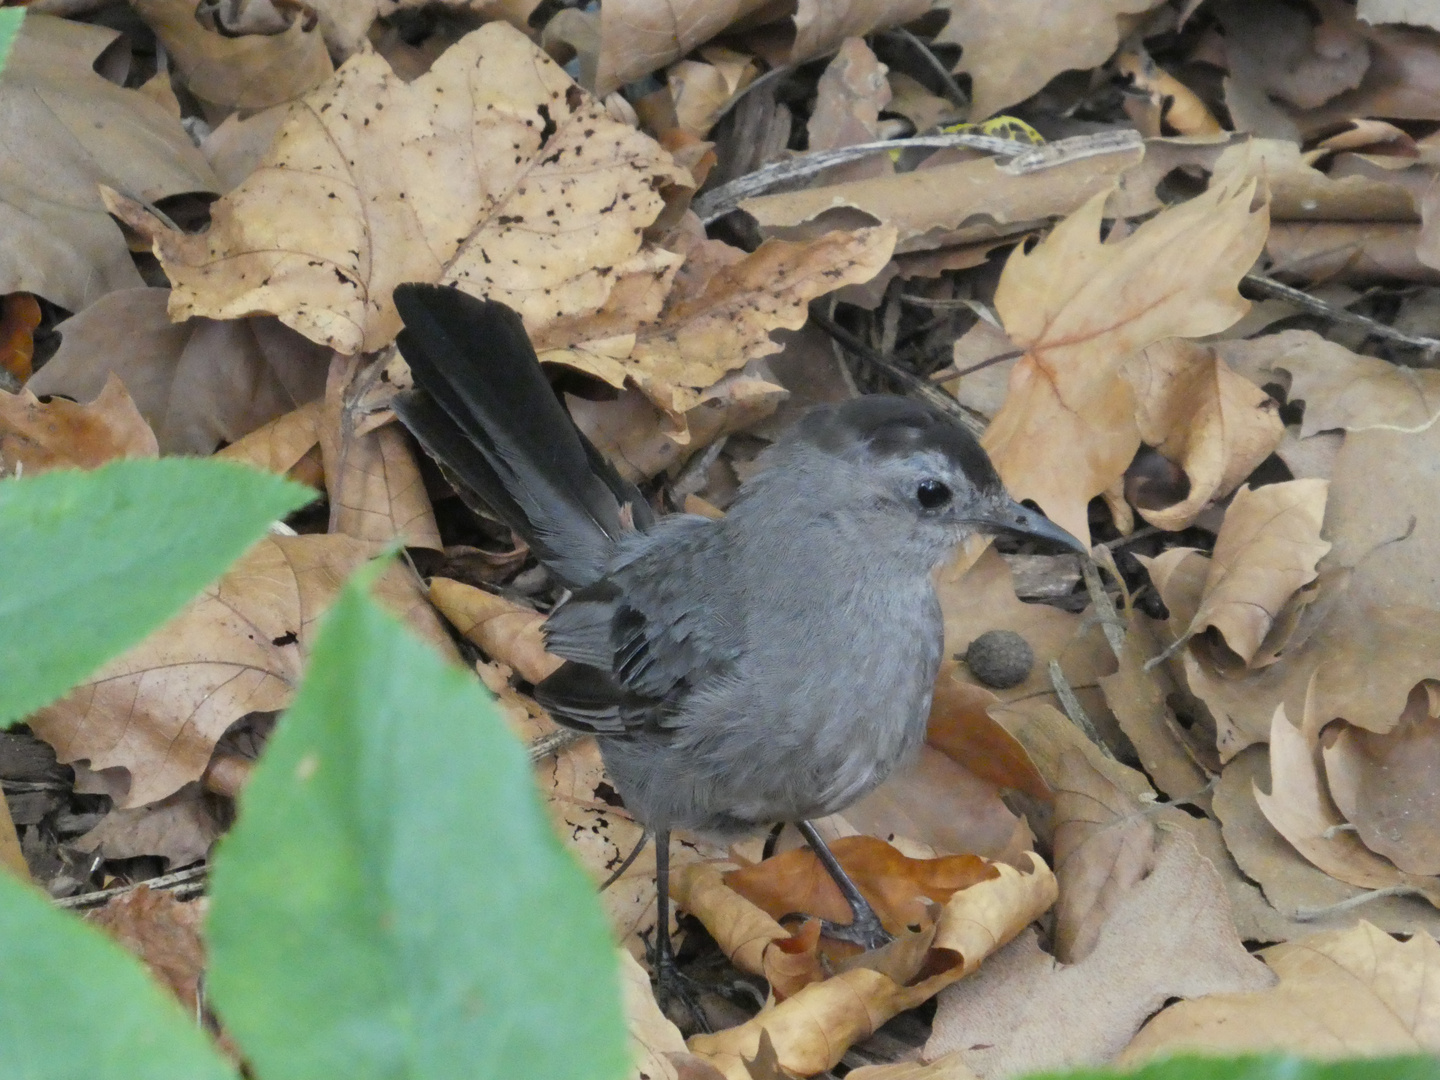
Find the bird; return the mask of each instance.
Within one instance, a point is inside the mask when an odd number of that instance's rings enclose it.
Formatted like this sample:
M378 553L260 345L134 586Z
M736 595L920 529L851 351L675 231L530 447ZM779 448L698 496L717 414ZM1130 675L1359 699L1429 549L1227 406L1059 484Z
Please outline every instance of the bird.
M891 937L811 823L861 799L920 749L942 652L943 624L932 573L971 534L1015 533L1084 554L1082 543L1037 512L1011 499L980 442L956 421L913 399L876 393L811 409L769 448L722 518L656 513L636 485L625 479L574 424L541 368L520 316L500 301L480 299L454 287L407 282L393 292L404 326L396 339L415 386L397 395L393 409L470 506L487 509L520 536L565 592L542 626L548 649L565 662L533 690L555 721L597 736L606 771L627 809L655 840L659 920L654 953L657 976L675 965L668 934L668 837L677 828L729 838L786 822L795 824L852 907L852 921L825 932L872 949Z

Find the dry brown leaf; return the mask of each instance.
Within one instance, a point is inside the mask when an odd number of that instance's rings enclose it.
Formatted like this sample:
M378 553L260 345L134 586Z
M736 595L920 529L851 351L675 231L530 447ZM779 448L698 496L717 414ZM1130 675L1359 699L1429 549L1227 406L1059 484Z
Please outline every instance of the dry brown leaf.
M1406 874L1440 875L1440 839L1435 830L1440 821L1440 720L1429 714L1430 683L1417 688L1394 730L1382 736L1341 723L1337 732L1326 731L1321 744L1328 790L1345 820L1352 825L1367 848L1388 859Z
M987 957L1013 938L1054 901L1054 879L1041 859L1031 856L1032 871L1025 873L1004 864L995 864L996 876L955 893L942 909L929 951L912 956L912 980L924 962L926 977L904 985L885 973L864 967L852 968L822 982L810 984L777 1006L764 1009L748 1023L711 1035L697 1035L688 1040L692 1051L716 1065L728 1078L745 1079L743 1061L755 1059L763 1035L769 1036L782 1067L797 1075L812 1075L832 1067L852 1044L869 1036L890 1017L925 1000L949 984L974 972Z
M1306 402L1299 435L1305 438L1327 430L1365 431L1373 428L1414 434L1431 426L1440 416L1440 372L1397 365L1374 357L1357 354L1310 331L1291 330L1258 338L1220 343L1217 348L1230 365L1258 385L1275 382L1287 391L1288 400Z
M1136 401L1136 421L1142 442L1183 468L1189 481L1189 494L1180 501L1164 507L1137 507L1147 522L1172 532L1189 527L1208 504L1229 494L1277 447L1284 433L1278 405L1268 394L1234 372L1211 349L1180 338L1169 338L1141 351L1122 368L1122 376L1129 382Z
M995 305L1011 338L1028 352L1013 370L1007 399L983 440L1013 496L1034 499L1050 517L1083 540L1089 537L1086 503L1118 481L1139 446L1132 391L1119 373L1126 358L1166 337L1198 337L1225 329L1249 308L1234 287L1259 254L1268 224L1265 210L1251 210L1252 184L1233 192L1216 188L1150 219L1121 241L1102 244L1098 236L1106 199L1099 195L1054 228L1049 238L1029 253L1017 249L1010 257L996 292Z
M902 1062L885 1065L862 1066L847 1073L847 1079L860 1080L979 1080L976 1074L966 1066L962 1055L958 1051L926 1064Z
M1240 141L1224 149L1214 164L1213 185L1233 185L1249 179L1263 179L1270 191L1272 221L1281 222L1359 221L1364 222L1414 222L1420 219L1415 191L1392 176L1377 177L1358 175L1331 177L1307 162L1298 145L1291 140L1257 138Z
M1014 237L1054 217L1070 213L1098 193L1110 191L1121 174L1140 160L1140 149L1130 147L1120 152L1067 161L1046 169L1020 174L1008 173L992 158L936 166L890 176L844 182L745 200L741 206L767 234L784 237L829 228L849 228L872 223L892 223L897 229L896 251L903 253Z
M1172 1006L1151 1020L1115 1063L1125 1068L1157 1055L1192 1050L1213 1053L1289 1052L1317 1058L1440 1052L1440 1004L1435 987L1440 986L1440 945L1423 933L1403 945L1363 920L1352 929L1322 933L1301 941L1274 946L1260 954L1280 980L1273 989L1259 993L1225 993Z
M939 6L950 11L949 23L935 40L960 44L964 51L955 72L968 74L972 82L971 120L983 120L1033 95L1063 70L1096 68L1111 57L1136 16L1158 6L1157 0L1103 0L1099 3L1070 0L1059 4L1036 0L1020 3L1003 0L944 0Z
M631 1039L634 1070L631 1075L636 1080L678 1080L678 1073L667 1055L686 1052L685 1042L679 1030L660 1010L653 995L649 975L628 951L618 949L624 1007Z
M208 29L195 17L196 5L190 0L137 0L135 10L162 42L189 90L201 99L227 109L258 110L293 100L321 85L334 70L317 22L306 19L302 9L278 9L290 22L284 31L229 36Z
M166 314L169 290L139 288L112 292L58 326L63 339L59 351L27 384L36 395L62 394L79 399L95 397L113 373L123 379L141 413L154 429L162 453L210 454L223 442L232 443L279 416L321 396L329 353L271 318L250 318L223 322L197 318L173 325Z
M1267 240L1266 251L1273 273L1286 277L1330 284L1343 283L1359 287L1395 278L1432 285L1440 283L1440 271L1421 262L1416 249L1422 237L1420 227L1411 223L1331 222L1306 223L1276 222Z
M173 994L192 1016L201 1012L199 983L205 967L204 947L199 932L208 908L208 899L182 902L171 893L141 885L138 889L114 898L104 906L86 915L86 921L99 927L144 963L156 980Z
M224 460L237 461L272 472L295 475L292 471L319 445L322 402L313 401L281 416L219 451L215 456Z
M1211 558L1201 604L1186 634L1195 635L1214 627L1223 637L1226 645L1246 664L1271 658L1257 656L1283 608L1293 595L1317 577L1316 563L1332 546L1319 538L1329 483L1322 480L1295 480L1254 489L1243 487L1228 506Z
M649 138L611 119L520 33L500 22L481 27L445 52L428 74L404 85L375 54L356 54L327 85L298 102L259 170L213 207L209 232L193 237L165 230L156 238L156 250L175 287L169 311L178 320L198 313L224 319L259 312L272 313L310 338L347 354L377 348L392 339L400 324L389 294L402 281L452 281L516 307L534 332L559 316L598 310L631 264L656 267L658 256L642 250L642 233L663 207L657 187L689 180Z
M127 769L130 787L116 805L133 808L164 798L203 775L217 740L234 721L249 712L279 710L289 702L318 620L347 577L369 557L370 546L341 535L270 537L253 548L216 583L143 643L106 665L63 700L36 713L28 720L37 735L53 745L61 761L86 760L94 770ZM406 569L394 563L375 583L376 597L449 658L457 658L452 643Z
M0 134L9 161L24 165L7 170L0 184L0 211L4 214L6 242L0 260L0 294L21 291L37 294L71 312L80 311L106 293L142 285L124 237L101 203L97 185L105 184L151 202L184 193L217 191L218 181L176 117L142 92L122 88L95 72L93 64L118 36L116 31L34 12L27 16L0 82Z
M1367 891L1332 878L1304 859L1269 823L1255 801L1256 781L1269 782L1270 769L1267 749L1256 745L1240 753L1225 767L1215 791L1213 806L1222 824L1224 844L1246 877L1259 883L1273 911L1258 910L1253 913L1264 920L1263 932L1246 935L1259 940L1294 940L1322 930L1349 928L1359 914L1390 932L1440 934L1440 912L1418 896L1372 896L1358 910L1353 906Z
M845 40L818 80L815 105L807 124L807 144L810 151L828 150L881 139L878 114L889 104L890 91L886 76L888 68L879 62L862 38L853 37ZM827 183L893 174L894 167L888 156L880 154L838 166L823 173Z
M1114 909L1085 960L1067 967L1039 949L1033 930L993 957L975 976L946 990L941 997L932 1036L923 1053L926 1060L955 1052L981 1077L1009 1077L1037 1071L1107 1063L1157 1007L1174 996L1202 998L1215 992L1262 989L1274 978L1242 948L1230 923L1229 905L1214 869L1185 833L1166 830L1161 834L1150 873L1116 898Z
M14 395L0 391L0 475L36 474L58 468L94 468L117 458L153 458L160 454L156 438L118 377L110 375L99 395L87 405L59 398L43 404L27 388Z
M398 541L405 546L441 550L443 545L411 442L399 424L387 424L377 428L366 427L363 406L354 405L355 388L369 369L359 359L336 355L330 366L319 428L320 443L330 510L329 533L351 536L371 543L377 553Z
M1357 601L1384 607L1419 606L1440 612L1440 579L1433 556L1440 538L1440 507L1433 495L1435 471L1440 458L1440 424L1415 434L1383 430L1349 432L1335 460L1331 490L1331 502L1326 511L1325 534L1334 546L1321 567L1350 567L1349 594ZM1425 648L1418 635L1410 651Z
M107 859L125 859L143 855L159 856L167 868L188 866L206 858L212 845L222 833L225 824L214 812L200 784L192 783L158 802L131 809L113 809L90 831L70 842L79 851L96 853Z
M1365 847L1357 833L1342 827L1346 824L1326 790L1321 773L1318 749L1314 737L1291 725L1282 706L1277 708L1270 735L1271 792L1267 795L1256 785L1254 793L1258 806L1276 830L1315 866L1341 881L1369 890L1406 885L1440 908L1440 880L1408 874Z
M1024 638L1034 652L1035 662L1029 677L1015 687L995 692L1000 699L1008 701L1053 694L1046 665L1056 658L1088 709L1093 703L1103 713L1104 703L1096 688L1098 677L1114 671L1114 658L1098 625L1084 625L1080 616L1048 605L1024 603L1016 596L1010 567L993 548L988 548L967 570L958 559L937 571L936 582L945 621L945 656L961 656L975 638L992 629L1012 630ZM955 676L963 681L979 685L963 664L955 669Z
M0 792L0 869L15 875L23 881L31 880L27 862L24 856L12 817L3 792Z
M770 331L781 328L797 330L807 321L809 300L848 284L869 281L888 263L894 246L894 229L886 226L847 232L831 232L807 242L767 241L749 255L731 247L720 259L688 273L697 259L693 250L658 320L640 327L632 342L622 342L607 355L595 350L595 341L564 349L541 350L541 359L573 366L618 386L628 377L677 424L704 399L704 391L750 361L779 351L782 346L769 338ZM707 243L707 258L726 244Z
M460 634L495 660L508 665L527 682L538 683L558 668L564 661L546 652L542 626L546 618L544 614L489 592L448 578L436 577L429 581L429 598Z
M1169 701L1177 690L1166 667L1146 668L1147 661L1163 651L1158 636L1144 616L1132 616L1115 674L1101 677L1100 684L1110 708L1156 787L1172 800L1200 798L1208 782L1205 770L1200 766Z
M938 855L970 854L1011 863L1035 845L1024 824L1000 798L1000 785L983 778L957 761L953 755L927 744L913 763L898 769L878 788L843 812L845 821L859 833L887 838L902 837L930 848ZM1018 744L981 710L987 730L997 733L1018 750ZM962 754L969 761L982 756L980 745L965 745ZM959 734L957 727L949 727L949 734ZM936 728L932 718L932 739ZM997 762L996 773L1004 765Z

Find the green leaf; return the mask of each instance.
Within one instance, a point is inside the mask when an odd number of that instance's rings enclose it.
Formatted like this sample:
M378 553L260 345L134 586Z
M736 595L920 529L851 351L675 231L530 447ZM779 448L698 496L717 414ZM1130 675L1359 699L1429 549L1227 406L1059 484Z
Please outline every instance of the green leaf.
M1318 1062L1285 1055L1230 1057L1187 1056L1155 1061L1135 1071L1091 1070L1036 1074L1026 1080L1440 1080L1440 1059L1426 1056L1414 1056Z
M0 480L0 671L0 728L56 699L106 661L145 638L261 537L271 522L312 500L314 492L276 476L228 462L174 459L116 462L92 472L56 471L28 478Z
M539 799L524 750L505 727L492 700L469 673L448 665L363 595L353 581L324 622L305 681L244 792L239 821L218 851L212 876L209 994L225 1024L264 1080L401 1077L608 1080L628 1072L628 1049L613 945L592 886L559 842Z
M56 910L41 893L0 869L0 1077L33 1080L85 1078L95 1080L235 1080L235 1072L211 1047L207 1038L169 995L161 990L134 959L104 935L69 913Z
M16 40L19 35L25 14L25 8L7 8L0 9L0 72L3 70Z

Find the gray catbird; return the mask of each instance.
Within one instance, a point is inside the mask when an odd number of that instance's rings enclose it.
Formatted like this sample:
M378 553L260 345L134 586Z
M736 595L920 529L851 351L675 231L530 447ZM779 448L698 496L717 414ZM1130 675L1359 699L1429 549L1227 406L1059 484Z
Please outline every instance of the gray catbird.
M685 514L657 518L637 488L622 478L569 419L542 371L516 312L447 287L406 283L393 294L405 326L397 340L418 388L396 397L395 411L472 505L484 504L516 532L569 593L544 623L548 647L568 662L536 687L536 696L557 721L598 735L605 765L628 810L656 836L659 894L658 961L670 964L666 894L669 832L673 827L730 834L785 821L796 823L853 906L853 921L829 932L870 947L889 939L878 919L808 821L844 809L874 788L922 742L942 647L942 618L930 573L971 533L1018 532L1084 552L1076 538L1008 497L984 450L961 426L913 400L877 394L809 411L764 457L764 470L747 482L720 521Z

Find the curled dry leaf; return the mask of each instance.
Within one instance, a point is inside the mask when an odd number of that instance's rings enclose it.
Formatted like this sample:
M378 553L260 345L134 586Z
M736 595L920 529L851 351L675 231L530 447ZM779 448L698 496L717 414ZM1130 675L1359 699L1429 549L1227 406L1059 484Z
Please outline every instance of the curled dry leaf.
M542 350L541 359L577 367L619 387L627 377L676 422L703 400L705 390L750 361L780 351L782 346L769 338L771 329L798 329L807 322L809 301L842 286L870 280L888 263L894 246L894 229L884 226L848 232L831 232L807 242L767 241L749 255L722 244L707 243L702 249L708 256L723 248L724 254L708 262L693 249L657 321L641 326L632 338L613 343L609 357L589 342L571 348Z
M995 159L987 158L919 169L891 176L831 184L745 200L741 206L768 235L787 236L796 232L873 223L893 224L897 230L897 252L927 251L944 246L994 241L1031 230L1046 219L1070 213L1097 194L1111 191L1120 175L1139 161L1141 150L1130 146L1120 152L1073 160L1030 173L1008 174Z
M687 3L656 3L651 0L616 0L601 9L601 44L595 90L601 96L673 62L747 17L772 10L761 0L703 0ZM799 63L835 49L845 38L865 36L882 27L906 23L924 15L930 6L929 0L798 0L792 9L793 25L781 27L789 45L766 53L773 66Z
M1285 387L1289 401L1306 403L1299 434L1306 438L1326 430L1360 431L1378 429L1412 433L1428 429L1440 416L1440 372L1397 365L1374 357L1359 355L1308 330L1289 330L1263 337L1218 343L1217 350L1233 368L1258 385L1277 383Z
M1334 179L1307 163L1297 143L1286 139L1255 138L1238 141L1224 150L1214 164L1213 185L1228 185L1262 177L1270 190L1272 220L1277 222L1302 221L1418 222L1417 193L1393 176L1350 175Z
M564 663L560 658L546 652L542 628L546 615L497 595L452 579L436 577L429 582L429 597L441 614L466 638L495 660L508 665L527 682L538 683Z
M58 468L97 468L105 462L122 458L154 458L159 454L156 438L118 377L111 374L99 395L87 405L60 398L42 404L28 388L14 395L0 391L0 475L34 474Z
M632 1076L658 1080L678 1080L678 1074L668 1055L686 1053L685 1041L679 1030L658 1007L651 988L649 975L628 951L618 949L625 1013L632 1043L635 1071Z
M319 446L322 402L314 401L288 412L217 452L216 458L241 462L262 469L299 478L293 470Z
M1157 835L1150 872L1113 896L1111 908L1087 957L1075 965L1063 965L1041 950L1031 930L993 957L976 975L945 990L940 997L933 1033L923 1052L927 1061L955 1053L981 1077L1007 1077L1038 1071L1108 1063L1154 1010L1173 997L1205 999L1208 994L1264 989L1274 982L1273 976L1245 952L1230 920L1230 907L1215 869L1184 832L1165 829Z
M1322 740L1322 752L1329 792L1346 820L1353 825L1366 847L1388 859L1404 872L1419 875L1440 875L1440 737L1440 720L1431 714L1430 691L1435 684L1429 681L1412 692L1410 703L1392 732L1381 735L1340 723L1338 731Z
M995 305L1012 340L1028 351L1012 371L1008 397L983 439L1014 497L1035 499L1051 518L1082 539L1088 538L1087 500L1115 485L1139 447L1133 394L1119 369L1132 354L1167 337L1198 337L1225 329L1249 309L1235 287L1263 247L1268 218L1264 208L1252 209L1253 183L1234 191L1218 187L1157 215L1117 242L1101 244L1099 233L1105 199L1099 195L1054 228L1049 238L1029 253L1018 249L1011 255L996 292Z
M1316 564L1331 546L1319 537L1329 483L1322 480L1296 480L1255 489L1241 488L1227 510L1210 563L1201 603L1187 633L1193 635L1212 627L1222 634L1226 644L1246 665L1255 659L1285 605L1298 590L1316 578Z
M1425 933L1402 944L1363 920L1352 929L1322 933L1300 941L1275 946L1259 954L1280 979L1275 988L1257 993L1223 993L1171 1006L1152 1019L1116 1061L1123 1068L1159 1055L1191 1051L1222 1053L1286 1052L1321 1058L1440 1052L1440 945Z
M223 832L223 824L213 811L200 784L192 782L159 802L131 809L113 809L92 829L71 843L80 851L97 853L106 859L125 859L143 855L159 856L167 868L187 866L205 859L211 846Z
M1346 824L1326 790L1315 738L1290 724L1282 707L1276 710L1270 736L1271 793L1266 794L1256 785L1254 792L1256 802L1273 827L1314 865L1339 880L1370 890L1406 885L1440 908L1440 880L1403 873L1387 860L1367 849L1356 832L1342 827Z
M60 761L86 760L93 769L128 770L129 790L116 804L134 808L163 798L204 774L216 742L236 719L252 711L277 711L289 703L319 618L350 574L369 558L370 546L338 534L267 538L247 553L226 574L161 629L106 666L61 701L38 712L29 721L34 732L54 747ZM405 568L393 563L375 582L376 597L446 656L456 656L452 643Z
M613 120L519 32L500 22L479 28L446 51L427 74L406 85L373 53L356 54L327 85L298 102L259 169L213 207L211 229L194 237L164 229L156 238L156 252L175 286L169 311L176 320L199 314L225 319L263 311L344 354L375 349L392 339L400 324L390 294L403 281L454 281L518 308L533 332L560 316L598 310L634 260L651 265L640 235L664 205L657 188L689 179L651 139Z
M288 10L289 26L281 32L226 35L207 29L195 16L195 5L188 0L137 0L136 11L159 37L189 90L199 98L227 109L258 110L293 100L321 85L334 70L317 23L304 17L302 8Z
M1271 783L1268 749L1255 745L1240 753L1226 765L1216 785L1213 806L1221 823L1225 848L1247 878L1260 884L1273 912L1256 911L1264 920L1262 933L1246 933L1255 940L1296 940L1321 930L1344 929L1353 925L1357 914L1353 906L1368 890L1347 884L1327 874L1306 860L1268 821L1254 799L1258 785ZM1440 912L1418 896L1382 895L1364 900L1363 916L1389 933L1440 935Z
M1136 421L1142 442L1182 467L1189 481L1189 493L1183 500L1165 507L1137 507L1150 524L1173 532L1189 527L1208 504L1229 494L1277 447L1284 433L1278 405L1267 393L1232 371L1214 350L1179 338L1169 338L1143 350L1124 366L1122 373L1131 386L1136 402Z
M911 1008L979 968L985 959L1017 935L1055 900L1054 878L1042 861L1032 853L1030 873L1002 864L994 864L995 876L953 894L941 911L929 949L910 956L909 970L884 972L857 966L821 982L810 984L782 1003L765 1009L747 1023L712 1035L691 1037L690 1049L736 1080L747 1076L742 1062L755 1059L763 1035L769 1035L781 1066L797 1075L812 1075L834 1066L850 1046L865 1038L898 1012Z

